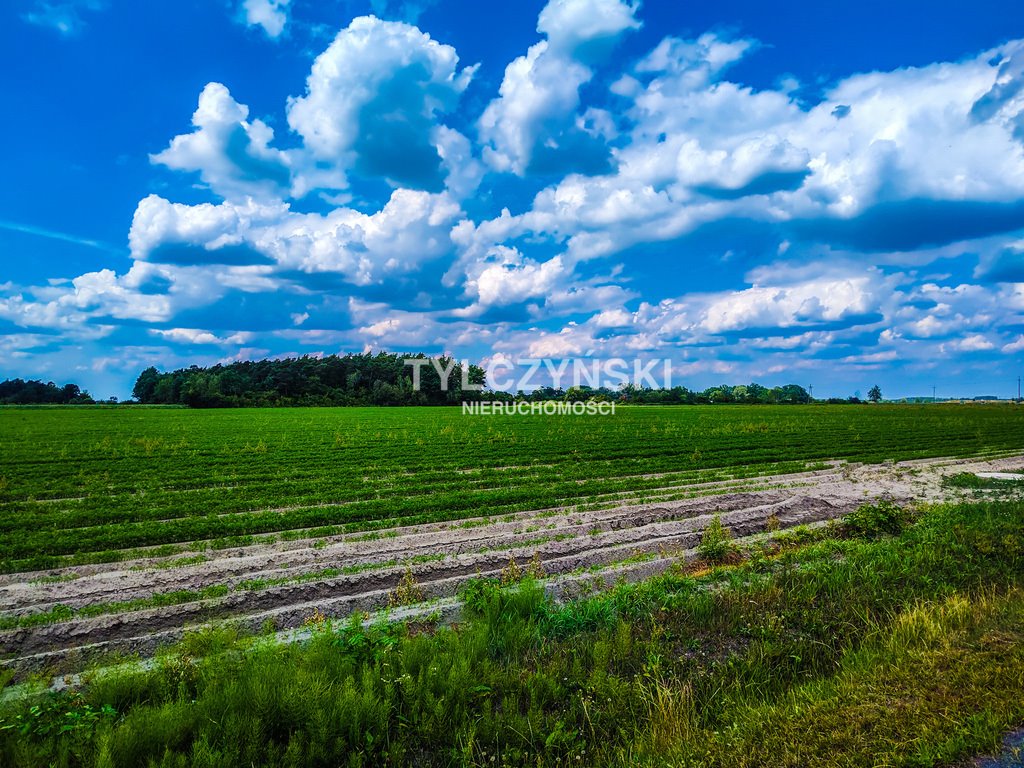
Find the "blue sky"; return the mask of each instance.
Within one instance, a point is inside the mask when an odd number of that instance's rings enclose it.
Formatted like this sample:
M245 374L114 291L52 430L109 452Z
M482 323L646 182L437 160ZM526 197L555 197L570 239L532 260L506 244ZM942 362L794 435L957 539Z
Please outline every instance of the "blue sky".
M814 385L815 395L848 395L879 383L886 395L1014 394L1024 357L1024 13L1006 1L817 3L554 0L545 2L235 0L11 0L0 11L5 160L0 195L0 378L19 376L78 382L99 396L126 396L143 367L170 368L268 356L373 350L446 352L480 361L529 358L672 359L675 383L701 388L722 382Z

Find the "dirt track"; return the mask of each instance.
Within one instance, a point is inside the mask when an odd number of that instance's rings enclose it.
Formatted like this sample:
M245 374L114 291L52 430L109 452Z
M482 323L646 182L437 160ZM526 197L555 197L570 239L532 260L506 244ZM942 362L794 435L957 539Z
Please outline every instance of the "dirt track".
M817 472L691 486L695 499L586 511L566 509L527 512L501 518L390 529L369 538L364 534L286 542L206 553L207 561L168 567L176 558L152 558L106 565L0 576L0 617L23 616L63 605L73 609L147 598L154 594L222 585L228 589L226 596L170 606L73 619L47 625L0 632L0 653L13 665L27 668L69 664L95 652L151 653L160 644L178 639L188 626L226 619L254 631L271 623L278 631L299 626L316 610L333 617L381 607L408 567L430 598L452 596L467 577L497 574L513 555L523 565L536 553L555 588L570 588L580 570L598 568L598 579L640 578L662 570L697 545L702 530L715 514L739 537L762 533L770 522L785 528L839 517L871 499L888 498L905 503L948 498L955 493L942 487L942 476L963 471L1004 471L1024 468L1024 455L997 459L942 459L881 465L837 466ZM244 589L242 583L255 579L288 581L259 589ZM624 566L621 562L638 554L659 554L643 563ZM324 569L344 570L344 575L317 576Z

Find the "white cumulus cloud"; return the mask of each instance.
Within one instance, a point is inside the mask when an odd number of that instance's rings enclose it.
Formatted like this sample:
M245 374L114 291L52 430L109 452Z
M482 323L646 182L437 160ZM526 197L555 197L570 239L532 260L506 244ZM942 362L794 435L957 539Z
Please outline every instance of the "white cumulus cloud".
M594 76L591 67L622 33L640 26L634 16L637 7L618 0L551 0L540 13L537 30L548 37L530 47L526 55L517 58L507 66L497 99L489 104L479 121L480 139L485 144L484 157L493 168L523 175L533 166L546 173L560 167L596 170L607 163L607 150L600 132L588 124L584 115L577 114L580 103L579 89Z
M367 285L395 275L411 272L450 249L449 232L454 221L462 217L461 207L446 193L436 194L399 188L381 210L371 215L340 206L326 214L296 213L285 203L266 205L253 202L189 205L172 203L153 194L142 201L136 212L129 238L135 258L160 260L162 248L177 245L191 246L194 263L221 264L219 251L232 246L241 247L269 263L259 268L270 274L290 269L307 273L337 272L354 285Z
M355 18L315 60L303 96L289 100L288 123L303 139L307 150L316 160L389 180L394 184L439 191L444 180L435 130L440 117L454 108L473 75L475 67L459 69L457 52L450 46L439 43L412 25L369 17Z
M224 199L250 196L275 197L287 190L290 183L290 161L287 154L268 146L273 139L273 130L259 119L248 121L249 108L235 101L226 86L213 82L206 85L199 97L197 108L192 118L193 133L176 136L165 150L150 157L151 161L176 170L199 173L201 180Z
M251 26L259 26L270 39L278 38L284 31L288 20L288 11L291 0L243 0L242 7L245 23Z

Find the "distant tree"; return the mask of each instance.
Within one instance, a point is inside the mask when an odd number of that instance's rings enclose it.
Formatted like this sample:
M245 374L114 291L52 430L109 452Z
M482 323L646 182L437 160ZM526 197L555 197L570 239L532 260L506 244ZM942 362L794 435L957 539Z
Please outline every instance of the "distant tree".
M790 384L779 388L776 401L781 404L785 403L802 404L809 403L811 399L809 394L802 386L794 384Z
M591 387L587 386L573 386L568 389L565 394L564 399L567 402L584 402L590 398L593 391Z
M140 402L145 403L152 401L157 385L160 380L160 375L155 367L149 367L141 373L134 386L133 391L133 397Z
M768 402L770 391L765 387L756 383L752 383L746 387L748 400L751 402L760 403L764 403Z
M878 403L882 398L882 393L880 389L876 384L868 391L868 399L874 403Z
M729 403L733 402L733 395L730 387L726 385L707 389L704 394L709 403Z

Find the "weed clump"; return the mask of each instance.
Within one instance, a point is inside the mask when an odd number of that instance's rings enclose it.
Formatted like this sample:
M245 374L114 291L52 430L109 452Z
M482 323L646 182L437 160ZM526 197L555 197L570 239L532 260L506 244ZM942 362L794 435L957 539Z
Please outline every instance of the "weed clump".
M910 516L907 510L889 500L883 500L875 504L862 505L844 518L844 528L849 535L871 539L886 535L899 535L910 521Z
M391 608L419 603L426 600L426 594L423 588L416 580L410 567L406 569L397 586L388 595L388 604Z
M543 579L546 575L543 564L538 552L535 551L526 568L526 575L533 579Z
M736 563L740 558L739 548L733 539L732 532L726 527L722 523L719 515L715 515L714 519L706 527L703 532L697 550L698 555L706 562L712 564Z
M304 620L303 625L305 627L314 630L322 630L328 625L329 619L318 607L313 613Z
M501 601L503 590L517 586L526 586L528 592L538 581L546 576L540 555L536 551L525 567L519 565L513 555L497 577L486 577L478 576L465 582L460 592L460 596L465 611L470 615L483 616L494 605Z
M67 740L76 738L80 741L85 741L117 719L119 713L109 704L97 705L88 703L82 693L75 691L49 691L39 704L10 718L0 719L0 731L15 732L24 737L61 737Z
M518 565L514 556L510 556L510 559L500 573L499 577L500 585L504 587L512 585L521 582L525 575L524 569Z
M195 658L184 652L179 652L165 658L159 668L165 684L171 692L176 691L186 693L191 696L197 692L200 679L200 668Z
M985 480L972 473L962 472L947 477L943 479L943 485L947 487L969 489L979 489L991 486L991 482L986 483Z
M466 581L461 592L461 597L465 611L472 615L481 615L485 612L486 608L502 587L497 579L478 577Z

